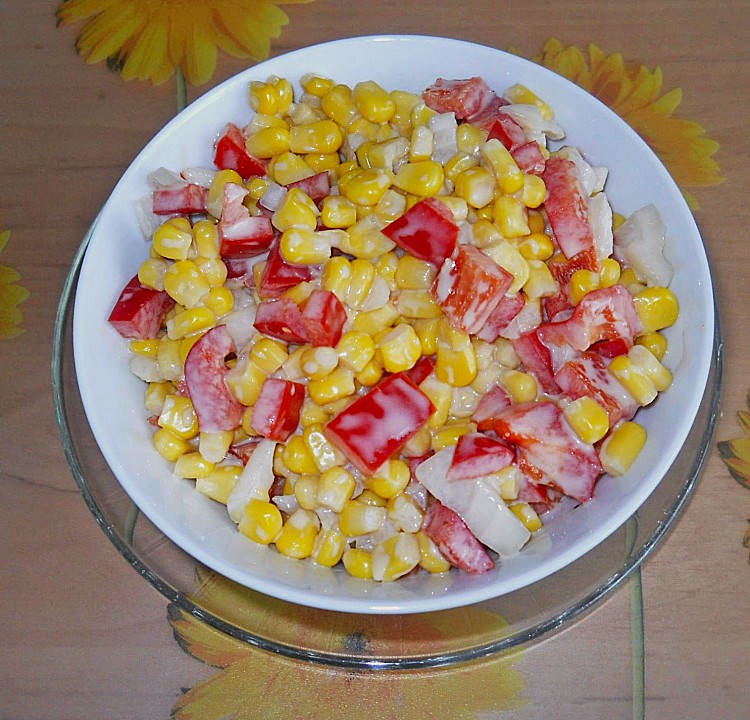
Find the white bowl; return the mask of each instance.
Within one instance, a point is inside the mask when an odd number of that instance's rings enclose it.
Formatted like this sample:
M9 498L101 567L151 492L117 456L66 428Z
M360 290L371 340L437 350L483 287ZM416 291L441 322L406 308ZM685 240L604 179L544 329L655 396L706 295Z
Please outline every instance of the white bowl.
M342 40L298 50L255 66L222 83L179 114L145 148L126 171L96 220L79 279L74 314L74 356L82 400L94 435L110 467L132 500L166 536L202 563L245 586L299 604L345 612L374 613L411 613L453 608L499 596L538 581L579 558L621 526L649 496L680 451L696 415L707 379L711 361L714 313L710 272L699 232L678 187L653 152L623 120L576 85L538 65L492 48L450 39L418 36L382 36ZM455 571L436 577L425 573L384 584L355 580L343 572L285 558L272 549L256 545L239 534L224 508L196 492L191 481L177 479L153 448L143 400L144 385L129 372L127 344L106 321L120 291L148 255L148 247L137 224L133 203L148 192L146 176L160 165L177 171L190 166L212 167L212 142L228 120L244 126L251 116L247 90L249 82L275 75L295 80L313 71L351 85L372 78L388 89L422 90L436 79L480 76L499 92L518 82L529 86L550 104L566 134L565 143L579 147L591 164L609 167L607 194L615 210L626 215L650 203L655 203L669 231L666 255L676 270L672 287L682 304L679 321L667 331L670 349L664 361L674 374L673 386L637 417L648 429L648 444L628 473L621 478L603 477L592 500L570 513L550 520L520 553L481 577Z

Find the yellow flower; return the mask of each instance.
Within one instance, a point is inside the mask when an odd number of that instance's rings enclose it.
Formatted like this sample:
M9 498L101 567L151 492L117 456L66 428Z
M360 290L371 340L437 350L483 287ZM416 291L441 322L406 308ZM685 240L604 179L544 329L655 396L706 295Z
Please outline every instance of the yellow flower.
M738 422L746 436L717 443L717 448L732 477L742 486L750 491L750 412L744 411L738 411ZM750 408L750 395L748 395L747 402Z
M29 291L21 285L17 284L20 279L20 274L11 267L0 265L0 338L13 338L25 332L19 327L23 320L22 311L17 307L29 297ZM0 253L10 240L10 230L0 231Z
M571 46L566 48L554 37L545 44L542 55L534 60L581 86L621 116L649 145L660 158L682 190L691 208L698 209L698 201L684 188L709 186L723 182L718 163L712 157L720 147L718 143L706 137L704 128L695 122L672 117L682 100L682 91L679 87L662 94L662 73L660 67L652 71L640 64L626 63L619 52L606 56L598 46L590 44L588 60L579 47Z
M306 3L312 0L66 0L58 7L57 16L61 24L86 21L76 43L78 52L91 64L105 60L118 69L125 80L149 80L157 86L169 79L178 66L189 83L197 85L207 82L215 71L218 48L235 57L263 60L269 56L271 39L277 38L289 19L279 5Z
M526 685L515 667L522 656L521 651L452 668L404 672L356 670L328 667L263 652L212 628L172 604L168 615L178 641L186 652L222 671L186 692L171 711L174 720L235 718L241 720L262 717L306 718L323 717L333 720L410 720L418 718L450 718L456 720L473 720L484 713L517 710L527 702L521 695ZM391 618L338 613L294 606L255 593L213 573L198 575L200 605L221 615L240 627L259 628L274 627L274 635L299 646L324 647L369 655L396 656L405 641L421 648L425 653L440 647L440 639L461 633L476 634L476 628L496 628L498 637L506 623L498 615L476 608Z

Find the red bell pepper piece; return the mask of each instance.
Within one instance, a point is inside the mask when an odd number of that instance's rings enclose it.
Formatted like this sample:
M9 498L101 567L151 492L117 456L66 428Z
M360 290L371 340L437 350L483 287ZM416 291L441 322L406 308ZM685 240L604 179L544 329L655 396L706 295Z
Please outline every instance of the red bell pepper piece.
M302 318L302 313L297 305L290 298L282 297L274 300L264 300L258 306L254 323L255 328L262 333L289 343L302 344L308 342L307 329Z
M436 362L436 359L434 355L422 356L413 367L404 372L415 385L420 385L434 370Z
M501 334L524 307L525 303L525 299L522 293L518 292L510 295L504 295L500 300L495 308L490 314L484 325L477 333L477 337L482 340L489 342L494 342Z
M451 256L456 248L459 228L454 221L452 212L445 204L435 198L427 198L415 204L405 213L387 226L381 231L384 235L415 257L431 263L439 268L446 259Z
M347 312L345 307L334 293L326 290L315 290L308 299L302 312L301 318L308 340L315 346L335 346L341 337L344 325L347 320Z
M587 201L582 192L577 168L573 162L558 156L553 156L547 162L542 176L548 191L544 206L559 247L567 259L579 258L582 266L595 271L599 271L599 262L597 258L593 232L588 213Z
M510 151L528 142L525 130L510 114L501 112L498 115L489 132L487 140L498 138L506 149Z
M559 393L559 388L555 381L552 352L550 348L542 342L537 329L523 334L511 341L517 356L527 371L532 373L537 379L545 392L553 395Z
M469 334L475 334L481 330L494 310L502 299L513 281L513 276L478 248L470 245L460 245L454 257L445 260L433 284L431 291L449 319L451 324Z
M261 298L277 298L287 290L302 282L312 281L319 273L319 269L315 266L305 265L298 265L290 263L284 258L280 251L278 242L274 242L269 251L258 288L258 292Z
M233 430L239 425L245 408L233 395L226 381L227 368L225 362L225 357L235 350L234 344L225 325L218 325L207 332L192 346L185 360L185 379L202 432L221 432Z
M457 119L465 119L476 115L488 105L496 96L493 90L479 76L467 79L446 80L442 78L437 79L434 84L424 90L422 96L424 101L427 106L439 113L453 112Z
M453 565L473 575L483 574L494 568L494 562L486 549L472 533L458 514L435 500L429 507L423 523L422 529L435 543L443 556Z
M283 443L298 427L301 410L305 397L305 385L287 380L269 377L265 380L260 393L253 407L250 422L251 427L263 437Z
M486 131L490 131L500 114L500 108L501 108L511 103L503 98L495 95L487 103L480 111L466 118L465 121Z
M261 160L250 155L246 148L245 139L241 130L235 125L229 122L217 141L215 147L214 164L220 169L233 169L245 180L251 177L262 176L266 174L266 164Z
M536 141L532 141L516 147L510 151L511 155L522 172L540 176L545 172L546 162L539 145Z
M450 467L447 473L447 480L458 480L476 478L492 474L508 466L514 460L514 452L506 443L478 432L464 434L459 438Z
M200 214L207 213L208 188L193 184L179 185L181 186L158 188L152 192L152 211L158 215L176 215Z
M367 393L353 402L330 421L326 427L325 433L332 443L342 451L353 464L366 474L371 475L387 460L404 446L425 424L435 409L429 398L410 380L401 372L386 378Z
M497 385L482 396L476 409L471 418L477 425L478 430L483 431L490 430L493 426L492 421L500 412L512 403L512 399L505 389L501 385Z
M290 188L297 188L305 193L316 203L321 201L330 194L330 178L327 170L288 184L284 187Z
M220 246L219 251L222 258L246 258L261 254L268 250L275 236L274 230L270 219L265 216L251 216L248 209L242 204L244 197L249 193L245 188L237 184L227 182L224 188L222 215L218 225L219 240Z
M534 402L509 406L494 420L494 428L498 436L518 447L518 466L535 482L556 486L565 494L582 502L590 499L596 481L603 471L595 447L580 440L565 418L562 410L553 402Z
M128 283L122 291L108 319L109 323L124 337L130 339L145 339L157 337L165 315L175 304L173 299L165 292L142 286L136 274Z

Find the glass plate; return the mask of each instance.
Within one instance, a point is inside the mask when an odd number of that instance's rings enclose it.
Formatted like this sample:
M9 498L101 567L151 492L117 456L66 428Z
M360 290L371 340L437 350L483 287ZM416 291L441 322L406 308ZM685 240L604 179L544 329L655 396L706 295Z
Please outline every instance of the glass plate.
M337 666L376 669L401 669L443 666L490 656L538 639L582 616L623 582L654 549L674 525L696 485L709 452L718 414L722 369L722 342L717 318L711 371L698 415L681 453L657 488L630 520L601 544L559 572L525 588L470 607L416 615L362 616L301 607L257 593L218 575L195 560L164 536L133 504L109 468L91 433L78 391L73 360L72 335L73 300L82 259L89 239L87 235L78 251L65 284L56 319L52 363L53 387L57 424L70 468L83 496L100 527L126 560L178 609L252 646L290 657Z

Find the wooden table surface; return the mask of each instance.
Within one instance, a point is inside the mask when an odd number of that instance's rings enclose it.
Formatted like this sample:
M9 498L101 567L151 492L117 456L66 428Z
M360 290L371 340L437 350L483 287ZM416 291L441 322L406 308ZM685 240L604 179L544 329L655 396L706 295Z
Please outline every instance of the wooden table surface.
M733 477L716 444L745 436L737 413L746 410L750 378L750 334L747 327L750 262L745 247L748 223L750 80L750 4L745 0L675 0L609 3L539 0L412 2L323 0L283 6L291 21L271 44L271 56L309 44L352 35L403 33L447 35L539 57L550 38L580 49L587 62L591 42L607 56L620 53L624 63L662 69L662 93L681 87L682 99L672 116L704 127L704 140L680 145L681 124L666 133L673 145L670 170L701 207L694 211L712 264L726 353L721 415L708 464L688 509L666 541L642 568L646 686L639 688L637 646L630 624L638 587L627 581L584 619L515 655L512 664L470 697L471 678L461 669L428 672L409 686L381 684L380 678L332 670L322 674L247 648L234 648L246 663L216 668L194 647L179 643L167 618L168 601L134 571L107 540L86 507L64 457L54 417L50 367L54 316L68 268L90 223L130 160L177 109L176 83L126 82L102 63L87 65L74 49L83 21L56 27L56 3L0 0L0 234L0 289L0 719L7 720L122 719L256 717L355 718L386 692L380 717L642 718L726 718L747 717L750 700L750 543L746 536L750 514L750 490ZM188 87L188 102L254 61L220 53L215 70L206 84ZM246 6L256 13L261 0L214 0L204 6ZM92 0L91 6L132 5L141 13L146 0ZM699 166L700 144L707 138L721 147L702 146L719 167ZM163 7L176 13L195 3L164 0Z

